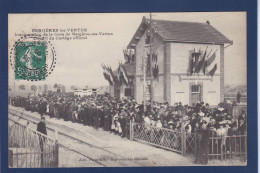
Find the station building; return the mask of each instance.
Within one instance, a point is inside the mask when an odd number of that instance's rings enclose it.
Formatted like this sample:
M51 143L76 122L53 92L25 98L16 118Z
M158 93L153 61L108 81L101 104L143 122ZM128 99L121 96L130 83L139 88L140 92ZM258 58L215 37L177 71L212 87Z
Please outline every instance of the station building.
M160 102L166 101L171 105L177 102L181 102L184 104L192 105L198 101L202 101L211 105L216 105L224 100L224 63L225 53L225 47L234 43L226 37L212 26L209 21L205 23L158 20L153 20L150 26L150 20L143 17L141 23L126 48L134 50L135 58L129 62L124 64L131 79L131 83L127 86L124 85L119 87L115 86L110 86L111 94L120 98L125 97L132 96L138 103L142 103L144 99L148 100L152 97L153 101ZM153 65L157 66L157 72L156 77L145 69L151 60ZM204 58L204 66L196 70L194 64L198 65L200 61ZM146 75L146 80L144 85L144 72ZM150 56L151 51L156 58ZM209 66L205 62L211 62ZM144 91L144 86L147 88ZM143 92L146 92L144 97ZM212 76L212 69L214 72ZM151 87L153 92L151 93Z

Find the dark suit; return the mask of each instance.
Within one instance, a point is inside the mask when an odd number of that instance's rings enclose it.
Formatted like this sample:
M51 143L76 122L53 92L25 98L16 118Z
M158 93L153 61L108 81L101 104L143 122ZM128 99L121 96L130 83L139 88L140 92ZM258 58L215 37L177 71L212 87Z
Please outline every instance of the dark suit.
M41 167L45 166L43 164L43 159L44 161L43 157L43 153L44 147L45 137L39 134L39 139L41 154ZM46 127L45 123L41 122L39 122L37 126L37 131L46 135L47 135Z

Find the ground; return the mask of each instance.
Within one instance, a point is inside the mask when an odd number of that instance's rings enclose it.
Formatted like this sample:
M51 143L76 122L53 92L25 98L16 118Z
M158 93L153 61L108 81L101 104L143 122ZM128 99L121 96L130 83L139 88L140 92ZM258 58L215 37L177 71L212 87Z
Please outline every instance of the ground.
M55 129L62 133L58 135L58 140L60 145L59 150L59 167L95 167L100 166L119 167L132 166L136 167L143 166L201 166L194 163L194 158L185 156L174 152L149 145L140 143L136 141L132 141L126 138L122 138L115 134L99 129L97 130L92 127L82 125L78 123L74 123L60 119L56 119L46 116L46 125L48 129L48 136L56 137L54 131L49 129ZM40 118L40 115L36 113L28 112L21 108L10 107L10 110L19 109L19 112L23 112L22 116L38 122ZM242 163L238 160L227 161L211 160L208 165L241 165ZM9 114L11 118L26 124L26 120L20 118ZM30 127L36 128L36 124L30 123ZM72 138L62 135L64 134L74 137Z

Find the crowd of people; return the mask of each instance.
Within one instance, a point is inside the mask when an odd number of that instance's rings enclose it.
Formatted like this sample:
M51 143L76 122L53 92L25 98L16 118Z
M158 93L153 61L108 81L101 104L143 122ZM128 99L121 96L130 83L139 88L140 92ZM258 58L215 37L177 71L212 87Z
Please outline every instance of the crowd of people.
M17 96L10 99L10 104L17 107L24 107L26 111L38 112L41 116L46 115L51 117L79 123L96 128L102 128L106 131L110 131L124 137L129 137L130 121L139 124L178 131L183 131L189 133L198 133L197 147L197 151L196 162L206 164L207 162L207 155L210 149L208 143L209 136L223 136L246 135L247 131L247 118L245 110L239 115L238 119L234 118L233 111L233 104L228 100L219 104L218 107L211 107L208 103L200 102L192 106L184 105L180 102L173 105L175 106L169 106L168 102L156 103L146 105L145 110L143 104L139 104L133 99L120 99L110 96L109 94L93 96L85 96L81 97L72 95L67 95L63 93L49 92L44 94L32 97L25 97Z

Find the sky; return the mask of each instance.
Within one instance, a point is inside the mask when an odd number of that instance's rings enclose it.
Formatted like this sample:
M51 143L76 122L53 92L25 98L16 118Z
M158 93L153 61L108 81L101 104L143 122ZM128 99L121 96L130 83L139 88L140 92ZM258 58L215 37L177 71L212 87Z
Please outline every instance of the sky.
M9 14L9 45L11 45L13 40L18 38L13 36L16 33L30 33L32 28L87 28L88 32L104 32L113 33L113 36L89 36L87 40L53 40L52 42L57 54L57 64L52 74L43 82L38 82L38 84L42 84L46 83L51 84L58 83L68 86L72 85L81 86L97 87L103 85L109 85L103 76L103 71L101 67L102 63L110 65L113 69L117 68L119 59L124 62L123 51L121 50L127 46L141 22L143 16L149 18L149 13L85 13L77 14ZM246 44L246 12L216 12L214 13L152 13L154 19L159 19L177 21L181 21L200 22L204 23L209 20L210 24L231 40L233 40L233 45L225 48L225 84L234 85L246 84L247 77L246 63L247 65ZM21 81L17 81L16 84L35 84L35 82ZM14 75L10 68L9 76L11 82Z

